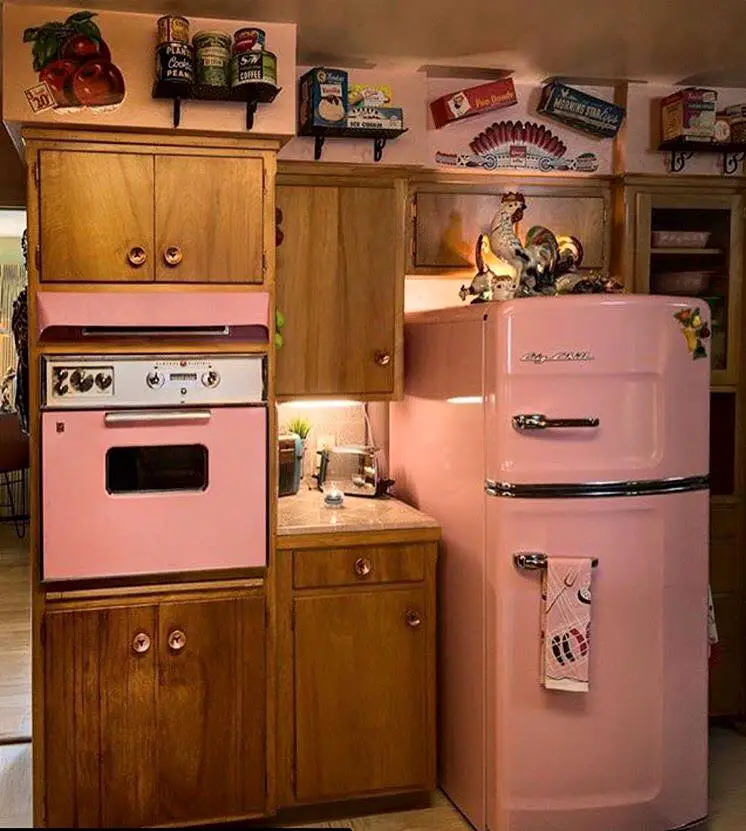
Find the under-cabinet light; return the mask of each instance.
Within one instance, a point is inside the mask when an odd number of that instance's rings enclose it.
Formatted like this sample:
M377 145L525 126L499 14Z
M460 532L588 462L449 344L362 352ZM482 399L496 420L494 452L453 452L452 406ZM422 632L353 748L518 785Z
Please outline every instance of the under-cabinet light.
M336 408L358 406L363 402L351 400L326 400L320 399L318 400L294 400L286 402L281 402L279 406L288 406L306 409L329 408Z
M479 404L483 403L483 396L462 396L460 397L453 397L447 399L447 403L458 404Z

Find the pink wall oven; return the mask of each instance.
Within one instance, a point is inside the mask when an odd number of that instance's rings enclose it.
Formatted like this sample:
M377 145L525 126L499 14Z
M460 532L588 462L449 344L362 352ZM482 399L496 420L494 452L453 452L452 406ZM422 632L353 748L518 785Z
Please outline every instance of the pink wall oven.
M264 357L255 355L192 355L61 356L43 358L41 438L42 575L48 581L193 572L266 566L267 554L267 413Z

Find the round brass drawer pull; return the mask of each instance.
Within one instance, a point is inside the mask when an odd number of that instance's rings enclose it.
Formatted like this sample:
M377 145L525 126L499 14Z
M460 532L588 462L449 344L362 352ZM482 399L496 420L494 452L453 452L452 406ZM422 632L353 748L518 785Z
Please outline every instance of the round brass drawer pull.
M135 653L142 654L147 652L151 645L151 640L148 634L144 632L139 632L134 637L132 643L132 648Z
M412 628L417 628L421 625L422 621L420 614L416 610L408 609L405 614L405 619L408 626Z
M391 355L387 352L377 351L374 357L375 363L379 366L384 367L390 364L391 360Z
M356 574L361 577L365 577L369 575L372 570L372 566L370 562L367 558L358 558L354 564L354 569Z
M182 262L183 258L183 254L181 250L178 246L168 246L164 252L164 261L170 266L175 266Z
M170 633L168 639L168 644L171 649L175 651L180 651L186 644L186 634L181 630L176 629Z
M134 246L128 251L127 258L130 264L135 267L140 267L147 261L147 255L145 249L139 246Z

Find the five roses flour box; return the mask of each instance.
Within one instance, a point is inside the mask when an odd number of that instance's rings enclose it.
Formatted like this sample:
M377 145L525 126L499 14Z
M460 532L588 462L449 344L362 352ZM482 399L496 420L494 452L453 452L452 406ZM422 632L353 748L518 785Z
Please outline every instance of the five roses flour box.
M315 127L346 127L348 92L348 74L344 70L321 67L316 67L305 73L301 78L299 84L299 130L301 134Z

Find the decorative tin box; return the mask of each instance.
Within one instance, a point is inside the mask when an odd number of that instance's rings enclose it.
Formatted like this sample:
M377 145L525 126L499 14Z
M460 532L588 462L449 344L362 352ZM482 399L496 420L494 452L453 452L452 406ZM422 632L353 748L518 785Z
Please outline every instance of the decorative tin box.
M301 77L299 84L299 129L301 133L309 131L314 127L346 127L348 91L348 74L344 70L321 67L317 67L310 70Z
M621 127L626 111L619 106L558 82L553 82L544 87L537 111L542 114L575 129L600 138L613 138Z
M663 141L685 140L709 142L713 140L716 117L717 94L714 90L689 87L681 90L661 100L661 137Z
M436 99L430 103L430 107L435 127L439 128L449 123L460 119L511 106L517 103L517 97L512 79L506 78L454 92Z

